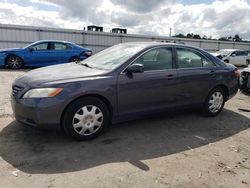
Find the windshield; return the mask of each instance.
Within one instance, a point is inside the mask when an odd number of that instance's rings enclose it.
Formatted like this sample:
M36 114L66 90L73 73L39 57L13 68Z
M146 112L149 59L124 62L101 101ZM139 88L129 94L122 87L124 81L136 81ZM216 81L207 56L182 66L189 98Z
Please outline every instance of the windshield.
M126 61L145 47L145 45L139 44L120 44L106 49L88 58L81 62L82 65L86 64L90 67L100 69L108 70L112 70L116 68L122 64Z
M232 50L221 50L217 52L219 54L223 56L227 56L232 52L234 51Z

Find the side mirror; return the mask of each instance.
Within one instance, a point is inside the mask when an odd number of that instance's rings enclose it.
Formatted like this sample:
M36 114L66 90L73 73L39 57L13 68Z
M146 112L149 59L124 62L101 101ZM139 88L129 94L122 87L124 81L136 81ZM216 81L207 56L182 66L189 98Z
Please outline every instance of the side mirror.
M144 71L144 66L141 64L133 64L129 66L128 66L126 70L127 73L143 73Z

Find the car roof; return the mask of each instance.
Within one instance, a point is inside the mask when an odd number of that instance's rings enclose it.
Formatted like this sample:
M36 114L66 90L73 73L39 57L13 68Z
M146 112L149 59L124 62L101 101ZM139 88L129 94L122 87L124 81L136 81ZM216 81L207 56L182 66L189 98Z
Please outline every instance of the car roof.
M145 47L146 48L150 47L165 46L171 46L184 47L188 47L200 50L201 50L205 51L204 50L198 47L196 47L194 46L181 43L167 42L161 42L154 41L150 42L133 42L121 43L118 45L141 45Z
M55 42L66 43L75 44L72 42L60 40L40 40L33 43L49 42Z

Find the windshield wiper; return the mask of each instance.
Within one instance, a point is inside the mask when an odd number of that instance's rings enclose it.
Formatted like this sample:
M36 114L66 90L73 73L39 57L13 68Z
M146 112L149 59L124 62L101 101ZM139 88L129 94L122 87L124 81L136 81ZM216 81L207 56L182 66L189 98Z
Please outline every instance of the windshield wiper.
M90 66L86 63L82 63L80 64L89 68L94 68Z

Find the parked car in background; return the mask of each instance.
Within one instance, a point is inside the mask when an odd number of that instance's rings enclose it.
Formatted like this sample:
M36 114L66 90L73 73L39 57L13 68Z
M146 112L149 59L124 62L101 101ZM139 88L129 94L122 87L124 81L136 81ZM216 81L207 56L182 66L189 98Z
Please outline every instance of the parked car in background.
M250 94L250 67L246 67L248 68L243 69L241 73L240 84L240 90L249 94Z
M12 107L17 120L35 127L46 127L61 126L69 135L78 140L84 140L93 138L100 134L110 122L114 123L138 118L142 117L146 117L151 114L158 114L169 109L177 109L187 107L198 107L206 116L217 116L221 111L225 102L237 93L240 73L235 66L223 62L201 49L190 46L178 44L149 42L143 43L124 43L111 47L100 52L77 64L73 63L51 66L30 71L19 78L13 83L12 100Z
M4 66L13 69L18 69L24 66L40 67L45 66L77 61L82 60L92 55L92 51L90 49L84 48L78 45L71 42L64 41L50 40L43 40L31 44L26 47L22 48L8 49L0 49L0 66Z
M217 57L227 63L231 63L231 64L240 66L243 65L248 66L250 63L250 58L249 51L233 49L223 49L217 52L211 54Z

